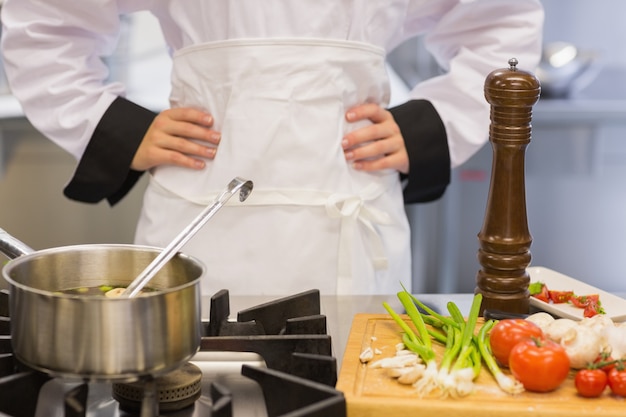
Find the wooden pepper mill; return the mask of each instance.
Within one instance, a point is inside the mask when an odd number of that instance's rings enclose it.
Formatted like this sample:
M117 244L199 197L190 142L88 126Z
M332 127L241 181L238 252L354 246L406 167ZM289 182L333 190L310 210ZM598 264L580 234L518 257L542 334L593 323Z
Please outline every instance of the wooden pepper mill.
M490 309L514 313L529 313L529 296L528 287L530 279L526 269L531 259L530 249L532 238L528 229L525 190L525 150L531 139L531 122L532 106L539 100L540 84L536 77L530 73L517 69L517 59L513 58L509 61L509 68L495 70L486 77L484 89L485 97L491 105L490 128L489 139L492 145L493 157L490 185L483 226L478 235L480 246L478 253L478 259L482 268L478 271L476 293L482 293L483 299L481 310Z

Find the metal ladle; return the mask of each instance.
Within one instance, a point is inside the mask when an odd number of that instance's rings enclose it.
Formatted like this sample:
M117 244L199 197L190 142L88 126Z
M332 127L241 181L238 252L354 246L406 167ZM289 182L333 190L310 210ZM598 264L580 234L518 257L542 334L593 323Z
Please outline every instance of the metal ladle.
M230 182L225 190L215 199L214 203L206 208L178 235L173 240L128 286L120 296L135 297L144 287L158 272L180 249L230 198L234 194L239 191L239 198L242 203L248 197L253 187L253 182L237 177Z

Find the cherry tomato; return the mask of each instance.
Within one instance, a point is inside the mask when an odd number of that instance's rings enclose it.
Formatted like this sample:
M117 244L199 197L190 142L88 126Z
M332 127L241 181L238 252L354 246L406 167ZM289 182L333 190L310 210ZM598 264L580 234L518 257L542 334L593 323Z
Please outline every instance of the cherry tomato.
M490 330L489 341L493 355L501 366L508 366L509 362L509 355L514 346L519 342L534 337L542 337L543 333L540 327L533 323L523 319L505 319L500 321Z
M548 339L533 338L519 342L511 351L509 359L509 367L514 377L521 382L526 390L536 392L547 392L552 391L559 387L568 376L570 368L570 363L569 358L564 348L559 344Z
M617 367L610 370L608 374L608 384L611 390L615 395L625 397L626 395L626 370L621 367Z
M600 367L604 372L608 374L608 372L612 369L616 367L616 363L615 363L613 358L610 354L610 353L605 352L601 352L598 356L594 361L594 365L598 367L598 364L603 364L605 365Z
M575 386L579 395L589 398L598 397L603 393L607 385L608 376L602 369L581 369L576 373L574 381L575 382Z

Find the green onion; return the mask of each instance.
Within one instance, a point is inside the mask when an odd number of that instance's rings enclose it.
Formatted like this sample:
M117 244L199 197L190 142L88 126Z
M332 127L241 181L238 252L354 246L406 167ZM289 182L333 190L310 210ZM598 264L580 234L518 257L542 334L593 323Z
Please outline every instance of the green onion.
M404 331L403 342L408 349L416 353L421 357L425 364L426 368L421 378L415 383L415 387L419 395L425 395L429 394L437 388L437 369L436 354L432 347L432 341L431 336L427 329L421 314L414 303L412 298L407 291L397 293L398 297L414 325L417 330L417 334L413 332L403 319L386 303L382 303L385 308Z
M477 337L478 347L484 362L501 389L506 392L512 394L517 394L524 391L523 385L519 381L504 374L498 365L495 358L492 354L489 344L488 333L495 324L495 320L488 320L481 328Z
M404 291L412 299L415 304L430 315L434 317L444 324L455 326L459 326L453 320L438 313L423 303L414 296L407 291L405 287L401 284Z
M406 348L418 354L426 365L423 375L414 385L417 389L419 395L425 395L437 390L444 396L449 395L457 397L470 394L473 390L475 378L479 375L483 360L500 387L506 392L514 394L524 391L523 386L516 380L505 375L496 363L489 346L488 333L495 323L492 319L487 321L475 336L482 299L482 294L478 293L474 295L467 319L465 319L457 305L452 302L446 304L451 317L445 317L427 306L410 293L403 287L403 291L398 293L397 296L409 317L414 329L386 303L382 304L403 331L402 340ZM433 343L441 344L445 348L439 367L436 362L436 354L433 348Z

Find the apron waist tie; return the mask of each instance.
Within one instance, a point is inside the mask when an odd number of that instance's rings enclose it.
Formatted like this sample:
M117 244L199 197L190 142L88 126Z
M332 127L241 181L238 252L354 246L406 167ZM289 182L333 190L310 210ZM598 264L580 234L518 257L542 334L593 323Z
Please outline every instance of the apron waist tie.
M366 190L362 195L334 194L329 195L325 204L327 215L331 218L341 218L341 225L338 264L338 278L337 289L338 293L349 293L352 288L352 251L355 229L359 224L365 234L365 238L369 245L371 263L375 270L383 270L388 268L388 260L381 237L375 228L375 224L390 224L390 218L386 212L369 207L365 203L376 196ZM379 187L367 187L371 188L381 188Z
M352 249L357 225L361 225L370 253L370 259L375 270L383 270L388 268L388 258L380 235L376 229L375 224L384 225L392 224L390 217L386 212L367 206L366 202L375 199L382 195L386 191L381 184L370 184L359 194L346 194L332 193L315 190L304 190L300 189L288 190L254 190L244 202L229 200L225 205L252 206L289 205L312 206L324 206L329 217L341 219L338 261L338 278L337 289L338 293L350 293L352 289ZM213 203L218 194L194 198L183 197L161 185L151 176L150 183L163 193L179 197L198 205L206 206Z

